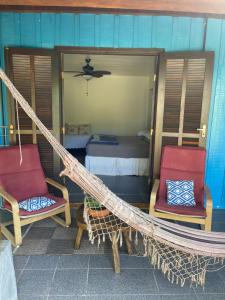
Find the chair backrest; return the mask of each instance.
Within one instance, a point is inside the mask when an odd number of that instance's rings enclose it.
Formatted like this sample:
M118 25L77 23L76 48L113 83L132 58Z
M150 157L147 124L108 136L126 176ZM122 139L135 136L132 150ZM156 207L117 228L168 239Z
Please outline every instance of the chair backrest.
M159 197L163 197L166 198L166 180L194 180L194 193L196 202L201 202L203 205L204 199L204 184L205 162L205 158L206 154L205 149L198 147L169 146L165 146L163 149L162 154L160 172L160 178Z
M23 160L20 166L20 155L19 146L11 146L5 147L0 149L0 185L9 193L19 201L30 197L39 196L47 194L48 190L43 170L41 164L37 145L30 144L28 145L22 145L22 154Z

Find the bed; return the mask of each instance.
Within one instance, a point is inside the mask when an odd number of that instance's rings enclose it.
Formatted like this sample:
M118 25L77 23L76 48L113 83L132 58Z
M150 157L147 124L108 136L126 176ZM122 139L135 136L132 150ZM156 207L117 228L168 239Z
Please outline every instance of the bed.
M64 140L64 147L67 149L75 149L86 148L88 142L91 136L91 135L86 134L84 135L65 135Z
M114 142L107 143L105 142L99 143L95 141L93 143L91 138L88 143L86 149L85 165L88 170L94 174L100 175L121 176L128 175L147 176L149 172L149 142L142 137L136 136L118 136Z
M75 149L86 148L86 146L88 142L91 137L91 125L89 124L70 124L66 123L65 126L65 131L66 133L64 137L64 147L67 149Z

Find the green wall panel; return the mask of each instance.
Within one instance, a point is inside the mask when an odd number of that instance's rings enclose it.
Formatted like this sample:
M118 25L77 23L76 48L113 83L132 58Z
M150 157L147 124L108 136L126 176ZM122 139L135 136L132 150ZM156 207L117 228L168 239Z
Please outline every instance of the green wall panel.
M216 199L215 206L219 208L225 208L224 188L225 190L224 179L225 161L224 157L225 141L225 20L210 19L208 23L206 45L206 49L215 51L214 75L211 101L210 118L210 126L209 130L210 134L208 138L208 144L207 177L206 179L211 188L213 196Z
M114 28L115 16L111 15L100 15L99 18L98 31L99 29L99 46L102 47L113 47L114 37Z

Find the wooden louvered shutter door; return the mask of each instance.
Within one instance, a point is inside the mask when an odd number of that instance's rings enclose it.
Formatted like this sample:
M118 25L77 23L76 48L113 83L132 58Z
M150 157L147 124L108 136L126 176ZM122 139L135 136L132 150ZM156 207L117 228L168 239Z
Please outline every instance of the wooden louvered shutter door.
M213 64L213 52L181 52L179 53L164 53L160 58L159 79L156 118L155 143L154 152L154 178L158 177L161 153L161 150L164 145L168 145L205 146L207 134L208 115L210 99Z
M16 87L32 107L40 119L49 130L59 139L60 137L60 127L59 94L57 80L57 65L54 51L49 50L12 48L14 49L8 49L8 69L9 75ZM38 144L42 165L45 171L46 176L54 176L59 172L60 162L50 145L32 121L26 114L23 109L19 107L20 136L22 144L29 143L33 143ZM15 105L15 101L10 101L11 107L10 127L14 129L11 132L11 144L18 144L18 140L19 136Z

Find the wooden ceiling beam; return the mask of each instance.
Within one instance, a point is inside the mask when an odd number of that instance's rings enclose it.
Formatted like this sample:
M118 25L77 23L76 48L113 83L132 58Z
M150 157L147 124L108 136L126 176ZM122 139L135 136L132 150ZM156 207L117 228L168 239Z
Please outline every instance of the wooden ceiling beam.
M105 0L36 0L0 0L0 10L21 11L78 11L89 12L89 11L113 13L117 12L120 13L136 13L145 14L165 12L173 14L183 14L212 15L225 16L225 0L154 0L111 0L113 1Z

